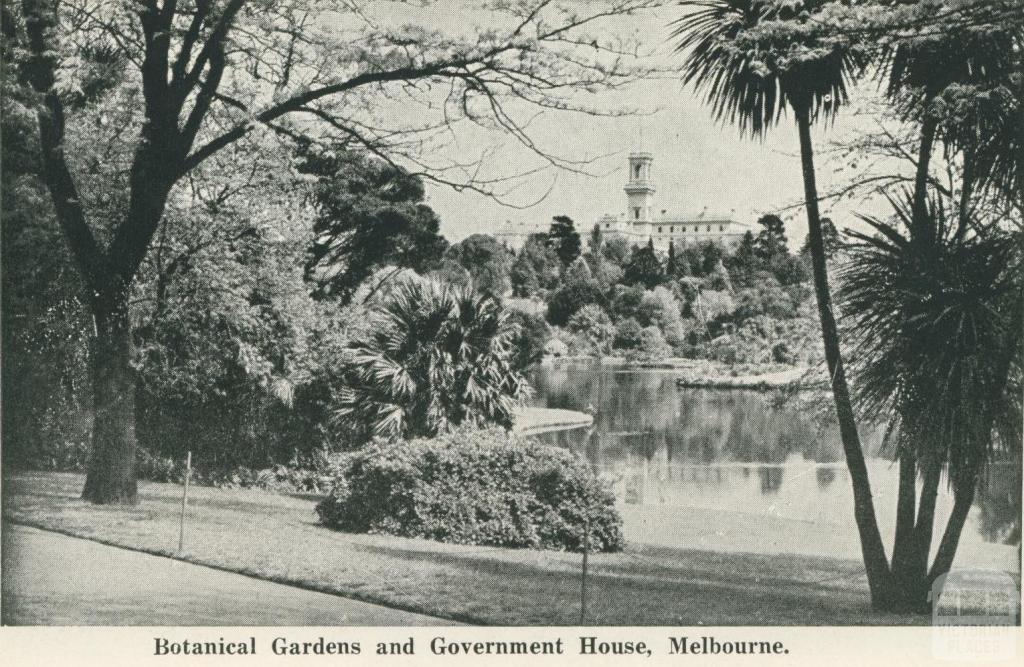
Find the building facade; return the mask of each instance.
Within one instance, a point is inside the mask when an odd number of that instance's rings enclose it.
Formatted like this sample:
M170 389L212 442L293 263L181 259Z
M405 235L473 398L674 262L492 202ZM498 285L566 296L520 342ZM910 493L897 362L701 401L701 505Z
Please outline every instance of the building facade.
M667 252L670 242L674 242L677 249L689 246L702 245L710 241L730 249L735 247L747 230L746 226L725 215L708 214L707 209L697 214L686 216L673 214L664 209L657 212L654 199L656 189L652 176L653 154L645 152L636 152L629 155L629 177L624 189L626 196L626 212L615 215L606 215L595 221L606 239L618 237L624 238L633 245L646 245L650 239L658 251ZM548 233L550 221L544 223L512 222L508 220L495 231L494 236L508 247L519 250L531 234ZM585 243L594 225L578 224L577 230Z
M728 216L709 214L706 209L697 215L682 215L671 213L664 209L657 211L654 201L656 189L652 176L653 154L645 152L636 152L629 155L629 178L624 188L627 206L625 214L603 216L596 223L606 237L622 237L637 245L646 244L650 239L658 250L667 251L669 244L674 241L677 248L704 244L710 241L728 248L734 248L748 229Z

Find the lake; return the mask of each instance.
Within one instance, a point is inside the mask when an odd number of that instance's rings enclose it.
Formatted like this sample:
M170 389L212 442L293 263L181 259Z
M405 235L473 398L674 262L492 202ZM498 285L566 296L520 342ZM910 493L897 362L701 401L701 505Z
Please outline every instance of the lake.
M593 427L542 434L539 439L568 448L587 458L597 472L610 479L626 520L628 539L640 542L676 546L773 553L784 552L859 558L859 544L852 514L852 494L837 427L832 423L827 400L818 408L804 397L789 397L750 391L676 388L674 371L640 370L583 361L537 367L532 378L535 406L593 411ZM1019 464L997 463L980 491L961 538L957 564L1019 569L1021 472ZM891 544L898 477L896 466L881 451L882 431L878 428L863 431L878 519L885 539ZM936 544L952 505L952 495L943 487L939 500Z

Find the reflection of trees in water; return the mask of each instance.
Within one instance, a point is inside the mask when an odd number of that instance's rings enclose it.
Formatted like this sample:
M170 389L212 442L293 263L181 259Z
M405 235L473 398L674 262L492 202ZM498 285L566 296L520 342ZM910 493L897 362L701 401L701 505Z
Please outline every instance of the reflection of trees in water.
M761 492L764 494L775 493L781 488L783 477L783 471L782 466L772 465L758 467L758 472L760 483Z
M592 406L597 410L593 430L568 431L553 438L558 444L586 454L591 461L605 465L632 460L652 461L657 456L666 463L709 464L721 462L784 463L792 453L817 462L834 462L843 460L837 429L834 424L820 426L807 419L797 404L774 405L767 394L745 391L677 389L672 373L616 371L612 368L582 363L539 368L534 380L538 405L580 410ZM782 479L781 468L771 473L762 473L762 487L767 491L778 490ZM832 482L819 476L819 487L823 488Z
M1012 545L1021 544L1021 462L995 462L989 469L987 480L979 486L975 504L980 510L979 530L986 541Z
M821 466L816 469L816 481L819 489L826 489L833 483L837 476L834 468Z

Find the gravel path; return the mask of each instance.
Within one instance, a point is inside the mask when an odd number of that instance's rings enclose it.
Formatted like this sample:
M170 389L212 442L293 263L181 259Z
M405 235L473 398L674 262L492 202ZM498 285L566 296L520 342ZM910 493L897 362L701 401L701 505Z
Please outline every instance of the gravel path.
M265 581L171 559L141 553L4 522L2 529L2 621L4 625L279 626L400 626L453 625L450 621Z

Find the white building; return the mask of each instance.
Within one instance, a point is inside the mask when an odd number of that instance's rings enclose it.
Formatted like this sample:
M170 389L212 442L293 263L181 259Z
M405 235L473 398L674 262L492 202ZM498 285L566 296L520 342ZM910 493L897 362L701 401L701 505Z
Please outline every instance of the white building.
M499 242L517 251L521 249L530 235L539 233L542 234L547 234L550 228L550 223L522 222L513 223L512 221L507 221L503 224L492 234ZM577 229L582 238L589 230L583 230Z
M732 248L739 242L746 230L745 226L724 215L708 214L707 209L696 215L685 216L671 213L664 209L655 212L654 197L656 190L651 173L653 155L646 152L636 152L629 155L629 179L624 188L627 198L627 209L625 215L605 215L596 222L606 237L624 237L633 244L642 245L652 240L656 249L667 251L670 242L674 242L677 248L703 244L710 241Z
M747 230L746 226L725 215L709 214L706 208L696 215L684 216L671 213L664 209L655 212L654 197L656 190L651 174L653 155L646 152L636 152L629 155L629 179L624 188L627 198L627 208L625 214L603 216L596 222L605 238L624 237L633 245L646 245L649 239L653 241L655 248L663 252L667 251L670 241L674 241L676 248L705 244L708 240L733 249ZM508 220L493 233L497 240L516 250L520 249L531 234L549 232L550 221L543 223L512 222ZM576 229L585 245L594 225L578 224Z

